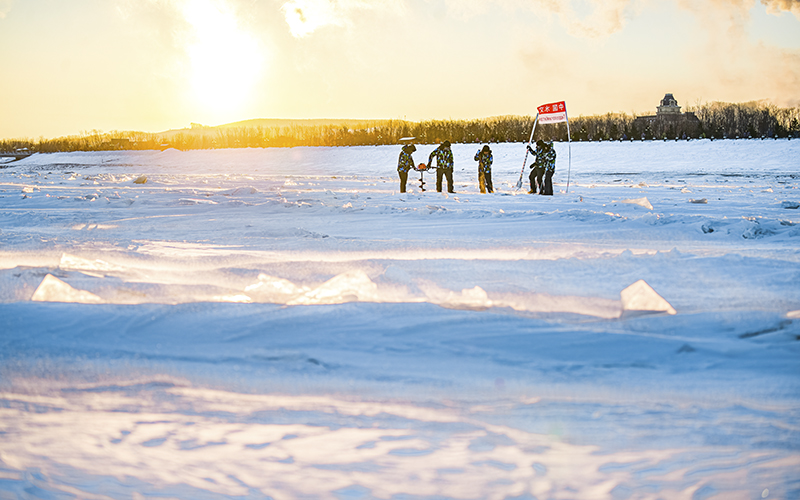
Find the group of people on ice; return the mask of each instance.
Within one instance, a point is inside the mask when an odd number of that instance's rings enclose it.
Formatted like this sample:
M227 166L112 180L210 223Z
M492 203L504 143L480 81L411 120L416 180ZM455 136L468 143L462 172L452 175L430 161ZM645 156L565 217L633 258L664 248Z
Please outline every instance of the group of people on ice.
M434 158L436 162L436 192L442 192L443 178L447 183L447 193L454 193L453 184L453 174L454 162L450 141L445 141L430 153L427 164L422 163L417 166L414 161L412 155L417 149L413 144L407 144L403 146L399 157L397 169L400 180L400 192L405 194L408 174L411 170L423 172L431 169ZM556 154L553 144L538 139L535 150L528 144L527 149L535 158L530 167L531 171L529 175L531 194L553 195L552 177L555 170ZM492 174L493 155L489 146L485 145L474 155L474 160L478 162L478 182L481 193L493 193Z

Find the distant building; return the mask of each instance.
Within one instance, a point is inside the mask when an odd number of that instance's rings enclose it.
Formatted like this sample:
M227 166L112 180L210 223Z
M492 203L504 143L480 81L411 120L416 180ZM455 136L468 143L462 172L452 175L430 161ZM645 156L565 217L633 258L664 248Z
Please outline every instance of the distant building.
M694 136L700 127L700 121L693 112L687 112L681 113L681 108L672 93L667 93L657 107L657 115L639 116L634 120L633 127L637 130L648 131L656 137L660 137L664 135L681 136L679 135Z
M671 93L667 93L661 102L660 106L657 107L657 116L662 115L681 115L680 111L681 107L678 105L677 101Z

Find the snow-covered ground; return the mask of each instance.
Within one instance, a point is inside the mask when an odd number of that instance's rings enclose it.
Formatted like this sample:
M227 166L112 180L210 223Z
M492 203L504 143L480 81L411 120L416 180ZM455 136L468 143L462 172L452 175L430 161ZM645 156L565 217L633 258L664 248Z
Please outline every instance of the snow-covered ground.
M189 151L39 154L0 168L0 498L147 498L616 499L799 498L800 490L800 140L571 144L559 144L555 197L530 195L514 189L524 157L523 144L493 144L495 194L478 193L474 155L481 145L454 145L456 194L435 193L433 175L425 174L427 192L419 191L419 173L410 174L409 192L401 195L395 169L400 146ZM435 145L418 145L415 162L424 162Z

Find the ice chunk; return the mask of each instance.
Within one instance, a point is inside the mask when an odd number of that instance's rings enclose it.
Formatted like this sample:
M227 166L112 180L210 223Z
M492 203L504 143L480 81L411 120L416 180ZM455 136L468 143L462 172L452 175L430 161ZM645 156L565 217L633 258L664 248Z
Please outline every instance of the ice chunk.
M787 312L787 317L791 319L800 319L800 310L795 310L788 313Z
M227 295L213 296L214 301L222 302L241 303L251 303L252 299L248 296L244 294L231 294Z
M620 203L633 204L641 206L650 210L654 209L652 205L646 197L634 199L619 200Z
M186 205L205 204L210 205L214 205L219 204L212 200L193 198L182 198L178 200L180 204Z
M239 187L221 192L219 193L226 196L232 195L237 196L243 195L254 194L258 193L258 191L255 187L249 186L242 186L244 187Z
M781 203L781 207L785 209L796 209L800 208L800 202L790 201L784 201Z
M100 303L104 302L101 298L90 292L76 289L51 274L47 274L35 291L31 299L32 301L51 302L62 302L92 304Z
M596 297L576 296L557 296L541 293L508 293L496 292L492 294L491 307L509 307L515 310L536 313L554 313L577 314L609 319L619 318L622 314L622 301Z
M289 305L328 304L337 304L355 301L378 302L377 286L367 275L364 271L357 270L340 274L329 280L318 287L288 302Z
M480 310L492 307L493 303L489 298L487 293L480 286L476 286L470 289L462 289L460 293L450 292L441 305L448 307L462 309L471 309Z
M140 176L136 178L133 182L136 184L145 184L147 181L147 177L144 175L140 175Z
M288 280L271 276L261 273L258 277L258 282L245 288L246 293L260 301L266 301L276 303L284 303L293 298L310 290L306 287L300 287Z
M96 271L107 272L113 272L124 271L125 268L97 259L93 261L65 253L63 253L60 261L59 268L67 270Z
M667 313L673 315L677 312L671 305L643 280L639 280L623 290L620 294L623 307L623 314Z

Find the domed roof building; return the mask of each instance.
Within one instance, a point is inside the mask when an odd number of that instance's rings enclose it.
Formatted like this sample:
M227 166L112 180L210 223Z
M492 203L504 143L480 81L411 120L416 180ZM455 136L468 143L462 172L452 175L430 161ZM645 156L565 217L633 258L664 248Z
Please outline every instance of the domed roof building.
M633 128L644 133L648 130L654 137L661 137L668 135L676 137L684 136L694 136L698 132L700 124L699 120L693 112L688 112L682 113L681 108L672 93L666 93L658 106L656 115L640 116L635 119L633 123Z
M661 101L660 106L657 107L657 115L669 115L680 114L680 110L681 108L678 104L676 100L671 93L667 93Z

